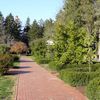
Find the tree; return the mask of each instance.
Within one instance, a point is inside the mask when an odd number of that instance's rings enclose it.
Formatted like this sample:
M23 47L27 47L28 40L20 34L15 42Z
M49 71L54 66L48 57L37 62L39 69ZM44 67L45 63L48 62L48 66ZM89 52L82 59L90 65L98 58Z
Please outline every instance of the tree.
M47 40L53 37L54 33L54 23L52 19L47 19L46 21L45 19L44 26L44 35Z
M45 58L46 54L46 41L42 38L35 40L34 41L31 45L32 52L34 56L39 57Z
M25 27L26 26L30 26L30 18L28 17L26 21Z
M91 0L83 1L85 0L65 0L65 2L63 10L62 11L61 9L56 18L55 24L55 28L56 32L54 36L54 55L55 60L57 60L62 65L66 64L67 63L78 63L76 64L83 63L89 63L89 67L93 59L94 53L95 55L95 50L93 48L94 44L96 41L95 36L96 38L96 33L94 32L95 28L94 30L95 24L94 26L95 21L94 16L95 15L94 2ZM87 58L89 59L86 59Z
M5 43L4 39L5 41L5 37L4 26L4 18L1 12L0 13L0 44L4 44Z
M38 38L42 38L43 36L43 32L41 32L41 28L37 22L38 21L34 20L32 25L31 26L28 34L29 34L30 41L32 41Z
M10 45L11 43L12 45L13 41L17 41L20 40L20 34L21 28L20 21L18 17L18 15L14 21L14 18L12 14L10 14L6 17L5 22L5 28L6 40L6 44Z
M6 17L5 22L5 28L6 40L6 44L10 45L12 40L14 39L13 35L11 34L13 34L13 30L14 22L13 24L14 20L14 16L13 18L12 14L10 14Z
M14 31L13 30L14 34L13 32L14 40L17 41L21 40L21 22L18 16L16 16L14 21L14 25L13 29Z
M30 18L28 17L26 21L25 27L24 27L21 39L23 43L24 42L29 48L29 36L30 24Z

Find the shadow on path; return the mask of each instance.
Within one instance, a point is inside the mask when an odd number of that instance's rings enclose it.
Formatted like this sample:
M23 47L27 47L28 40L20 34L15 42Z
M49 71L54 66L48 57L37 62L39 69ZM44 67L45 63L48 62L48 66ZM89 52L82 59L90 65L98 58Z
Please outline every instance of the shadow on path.
M25 60L20 60L20 62L33 62L35 61Z
M12 70L8 72L7 75L14 75L23 74L27 74L32 72L30 71L14 71Z
M32 68L29 66L15 66L14 68L9 71L6 75L12 75L25 74L31 73L31 71L25 71L28 67L29 68ZM24 70L24 69L25 69L25 70Z

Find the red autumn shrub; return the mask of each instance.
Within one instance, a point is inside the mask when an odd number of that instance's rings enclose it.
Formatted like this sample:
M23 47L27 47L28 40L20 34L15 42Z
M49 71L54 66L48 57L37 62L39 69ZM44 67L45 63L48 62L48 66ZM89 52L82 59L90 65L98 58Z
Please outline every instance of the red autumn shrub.
M10 51L11 53L15 53L19 54L20 52L20 54L26 52L28 48L27 47L25 43L21 42L16 42L16 43L12 45Z

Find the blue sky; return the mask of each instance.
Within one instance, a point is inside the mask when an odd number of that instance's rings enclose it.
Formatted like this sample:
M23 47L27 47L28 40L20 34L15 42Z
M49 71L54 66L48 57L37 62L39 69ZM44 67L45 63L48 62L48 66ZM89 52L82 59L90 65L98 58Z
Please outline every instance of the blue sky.
M4 14L2 15L6 16L11 12L14 16L18 15L22 22L25 23L27 17L30 17L31 21L31 23L34 19L39 20L42 18L43 20L48 19L50 18L55 19L55 17L58 11L62 8L63 4L63 0L1 0L0 3L0 11Z

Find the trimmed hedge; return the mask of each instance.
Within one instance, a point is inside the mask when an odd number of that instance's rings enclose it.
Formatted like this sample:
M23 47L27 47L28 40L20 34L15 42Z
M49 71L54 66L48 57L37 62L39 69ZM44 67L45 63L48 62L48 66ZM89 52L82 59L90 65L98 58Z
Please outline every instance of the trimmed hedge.
M60 71L60 78L66 82L73 86L84 86L88 84L90 80L94 79L95 77L100 76L100 72L89 72L91 73L87 72L78 72L71 69L69 70L64 70Z
M100 100L100 77L98 77L89 82L88 86L87 84L86 92L89 99L90 100Z
M49 63L49 67L50 69L59 71L64 69L65 71L66 69L69 70L81 72L89 72L89 65L87 64L74 64L60 65L62 64L58 61L52 61ZM93 72L99 69L100 63L94 63L96 64L91 64L91 72Z
M71 68L76 70L77 71L88 72L89 70L89 65L87 64L67 64L66 66L65 64L63 68L66 69ZM100 63L94 63L96 64L91 64L91 71L95 71L99 69Z

